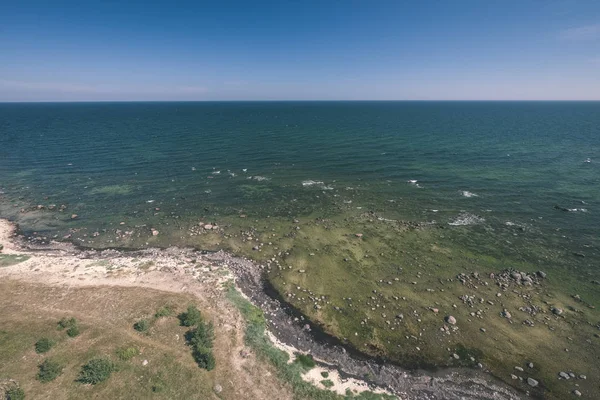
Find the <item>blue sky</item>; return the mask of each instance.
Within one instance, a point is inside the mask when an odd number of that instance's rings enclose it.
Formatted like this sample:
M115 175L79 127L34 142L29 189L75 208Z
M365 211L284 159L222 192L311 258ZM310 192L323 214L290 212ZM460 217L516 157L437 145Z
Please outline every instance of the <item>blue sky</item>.
M265 1L67 1L0 0L0 101L183 100L303 100L414 99L418 100L453 99L600 99L600 0L412 1L343 0Z

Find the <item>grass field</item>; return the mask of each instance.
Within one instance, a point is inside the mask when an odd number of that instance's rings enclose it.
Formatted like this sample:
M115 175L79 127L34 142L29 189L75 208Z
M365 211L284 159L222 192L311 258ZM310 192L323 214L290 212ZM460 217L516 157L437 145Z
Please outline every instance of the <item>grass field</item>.
M24 391L26 399L177 399L202 399L237 398L239 393L245 391L244 385L253 384L262 385L264 371L249 368L245 380L237 376L225 354L234 350L228 347L229 337L217 338L215 350L217 354L217 368L209 372L198 367L184 338L188 327L181 326L176 314L185 310L188 305L194 303L194 297L138 288L74 288L64 287L58 288L4 280L0 285L0 365L0 383L15 380ZM104 382L93 385L77 383L82 366L90 360L97 358L108 359L116 365L116 371ZM63 367L61 374L50 382L42 383L37 377L39 366L46 360L52 360ZM81 334L70 338L64 330L57 329L59 320L66 317L76 319ZM132 324L141 318L151 320L151 326L145 334L135 331ZM42 338L46 338L55 344L47 352L36 353L35 344ZM283 399L289 396L276 383L271 390L278 390ZM175 311L163 317L165 305Z

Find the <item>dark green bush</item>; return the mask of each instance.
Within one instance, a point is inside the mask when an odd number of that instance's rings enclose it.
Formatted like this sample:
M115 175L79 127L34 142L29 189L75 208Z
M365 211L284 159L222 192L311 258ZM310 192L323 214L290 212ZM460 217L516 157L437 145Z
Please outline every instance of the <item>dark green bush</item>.
M108 379L115 370L115 366L110 360L106 359L98 358L100 359L93 359L83 366L78 378L77 381L83 383L90 384L94 385L102 382Z
M193 305L189 305L186 312L181 313L178 317L182 326L192 327L201 323L202 321L202 317L200 311Z
M329 372L325 371L323 371L322 373L321 371L321 376L324 378L328 378L329 376Z
M327 388L330 388L334 386L334 383L330 380L328 379L320 381L322 382L320 383Z
M48 352L55 344L56 343L52 340L48 338L45 337L40 339L35 343L35 348L36 352L41 354L42 353Z
M310 369L314 368L316 364L312 356L310 355L306 355L298 353L297 352L295 362L301 365L306 369Z
M195 347L208 349L212 349L213 345L214 337L214 327L211 321L208 324L204 323L200 323L193 331L192 336L190 342Z
M214 327L212 323L199 322L196 328L188 332L187 336L193 352L194 359L200 367L208 370L209 371L215 368L216 361L212 352L214 337Z
M143 319L138 321L133 326L136 331L141 332L147 332L150 326L149 320Z
M21 388L17 386L12 386L14 387L8 388L5 392L5 396L7 400L24 400L25 398L25 394L22 388Z
M37 379L44 383L52 381L61 375L64 367L60 364L56 362L49 359L46 359L43 363L39 365L39 371L37 377Z
M213 354L211 349L194 348L193 355L195 360L199 367L210 371L214 369L216 365L216 361Z

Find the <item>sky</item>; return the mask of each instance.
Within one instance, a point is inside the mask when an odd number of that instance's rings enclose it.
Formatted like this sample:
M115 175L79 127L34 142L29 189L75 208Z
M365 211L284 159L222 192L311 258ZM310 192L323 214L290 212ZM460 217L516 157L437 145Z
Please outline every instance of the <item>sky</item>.
M600 100L600 0L426 0L414 1L388 0L209 1L93 1L89 0L63 1L0 0L0 102L25 101L155 101L188 100Z

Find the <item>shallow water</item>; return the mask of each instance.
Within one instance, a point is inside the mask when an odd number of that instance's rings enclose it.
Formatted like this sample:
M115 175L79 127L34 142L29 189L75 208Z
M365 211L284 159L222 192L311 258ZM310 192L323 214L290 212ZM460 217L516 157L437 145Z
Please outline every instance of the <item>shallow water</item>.
M209 215L235 215L241 211L259 217L297 215L360 207L384 213L390 217L461 225L482 224L502 233L521 226L534 240L593 256L597 253L600 216L600 102L233 102L229 103L94 103L72 104L0 104L0 183L5 200L20 199L27 204L69 204L69 211L82 216L81 224L102 226L107 217L141 216L142 210L156 207L185 219ZM33 221L24 224L24 230L43 230L60 227L60 222ZM140 219L160 225L148 211ZM3 214L18 217L10 207L3 207ZM557 211L556 205L573 211Z

